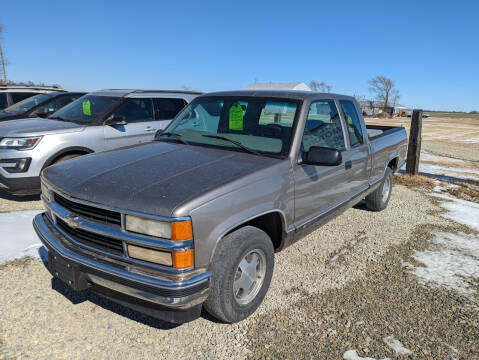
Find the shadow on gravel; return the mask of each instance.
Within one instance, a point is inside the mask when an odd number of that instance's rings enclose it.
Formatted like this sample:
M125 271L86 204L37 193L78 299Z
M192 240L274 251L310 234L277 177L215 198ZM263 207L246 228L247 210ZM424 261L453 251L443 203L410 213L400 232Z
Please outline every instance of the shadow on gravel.
M52 278L52 289L53 289L64 296L75 305L83 302L88 301L107 310L129 319L157 329L166 330L170 330L176 328L182 324L175 324L167 322L161 320L134 310L98 295L88 290L80 291L75 291L66 284L57 278Z
M40 195L35 195L19 196L13 195L3 190L0 190L0 198L7 200L19 202L25 202L36 201L40 200Z
M365 200L362 200L355 205L352 207L355 209L367 211L369 211L366 206L366 204Z

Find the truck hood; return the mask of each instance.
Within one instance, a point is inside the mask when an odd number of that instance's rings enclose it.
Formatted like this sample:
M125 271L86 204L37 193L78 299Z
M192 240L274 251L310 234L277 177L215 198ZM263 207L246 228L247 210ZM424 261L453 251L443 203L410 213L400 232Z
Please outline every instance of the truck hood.
M108 206L162 216L172 216L175 208L222 186L280 162L282 160L233 151L163 142L155 142L126 149L83 156L67 162L48 167L43 173L45 180L70 196Z
M30 119L22 119L0 122L0 138L5 137L18 137L42 135L70 132L79 131L83 130L84 126L75 123L41 118L32 118Z

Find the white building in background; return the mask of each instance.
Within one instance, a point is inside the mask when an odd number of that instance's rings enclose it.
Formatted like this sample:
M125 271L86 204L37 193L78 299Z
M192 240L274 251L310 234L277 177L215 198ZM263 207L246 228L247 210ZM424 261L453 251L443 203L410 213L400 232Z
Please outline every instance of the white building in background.
M267 82L263 83L259 82L254 82L244 87L243 90L289 90L308 91L312 91L308 85L303 82Z

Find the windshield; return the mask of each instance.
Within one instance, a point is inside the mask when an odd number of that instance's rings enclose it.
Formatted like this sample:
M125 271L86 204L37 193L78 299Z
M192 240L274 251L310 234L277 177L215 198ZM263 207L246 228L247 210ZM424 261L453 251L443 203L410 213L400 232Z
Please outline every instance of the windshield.
M283 157L288 155L297 111L299 102L278 100L269 98L255 97L202 97L194 100L168 127L158 139L162 140L177 141L188 144L202 145L232 149L257 154Z
M96 120L101 115L102 115L114 105L121 98L116 97L93 95L85 95L69 104L52 114L49 118L62 120L85 124L90 124Z
M51 98L54 95L48 94L40 94L28 98L23 100L8 107L3 110L4 112L13 113L22 113L26 112L30 110L44 101Z

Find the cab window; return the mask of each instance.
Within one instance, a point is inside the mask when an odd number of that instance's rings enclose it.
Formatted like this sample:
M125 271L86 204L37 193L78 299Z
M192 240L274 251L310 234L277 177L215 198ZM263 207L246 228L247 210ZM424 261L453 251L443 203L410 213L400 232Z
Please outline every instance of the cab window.
M7 107L8 105L6 94L0 94L0 110L1 110Z
M333 100L322 100L311 103L304 131L302 143L302 150L307 153L312 146L334 149L340 151L345 149L345 144L341 122L337 108Z
M362 132L361 125L358 114L354 105L352 101L342 100L340 102L343 113L345 118L349 136L350 142L351 147L357 146L363 143L363 136Z

